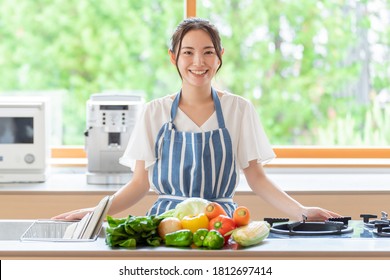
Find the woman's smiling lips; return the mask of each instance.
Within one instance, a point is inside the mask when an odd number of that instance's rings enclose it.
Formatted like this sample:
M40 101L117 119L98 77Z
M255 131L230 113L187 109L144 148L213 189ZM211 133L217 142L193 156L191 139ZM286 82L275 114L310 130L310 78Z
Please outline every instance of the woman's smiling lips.
M192 73L198 75L203 75L208 71L206 70L188 70Z

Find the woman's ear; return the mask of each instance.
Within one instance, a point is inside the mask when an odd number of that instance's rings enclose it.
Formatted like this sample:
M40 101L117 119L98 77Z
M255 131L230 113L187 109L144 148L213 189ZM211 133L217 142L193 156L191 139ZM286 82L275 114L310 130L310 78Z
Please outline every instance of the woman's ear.
M170 57L170 60L173 65L176 65L176 56L169 48L168 53Z
M221 51L221 58L223 56L224 52L224 48L222 48ZM221 62L222 61L218 61L218 66Z

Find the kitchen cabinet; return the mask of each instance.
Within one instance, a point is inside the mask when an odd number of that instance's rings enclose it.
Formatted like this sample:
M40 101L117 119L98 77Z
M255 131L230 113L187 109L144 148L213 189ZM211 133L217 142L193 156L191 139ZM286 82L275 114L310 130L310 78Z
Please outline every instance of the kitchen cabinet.
M70 210L94 206L101 200L103 196L115 193L108 191L101 192L59 193L5 193L0 193L0 219L45 219ZM390 199L390 193L373 192L365 193L339 193L289 193L296 199L305 205L311 205L320 206L334 211L346 216L350 216L356 219L363 213L371 213L378 214L382 211L389 211L388 202ZM265 217L285 217L286 215L278 211L257 196L247 191L248 192L237 193L234 200L240 205L245 205L250 208L254 219L262 219ZM148 209L153 203L157 197L154 193L150 193L135 205L127 210L115 215L117 217L124 217L129 214L136 215L144 215Z
M390 200L390 172L372 173L361 173L357 172L342 174L338 172L329 173L317 172L306 173L285 173L269 174L270 178L292 196L304 205L318 206L332 210L346 216L350 216L354 219L358 219L360 214L365 213L380 214L381 211L390 211L388 204ZM121 187L117 185L87 185L84 170L54 171L45 183L25 184L0 184L0 219L40 219L49 218L60 213L76 209L94 206L101 200L103 196L112 194ZM262 219L266 217L284 217L285 215L266 203L252 192L241 175L241 180L236 192L234 199L238 204L247 206L252 210L253 219ZM155 193L151 191L143 199L126 211L116 215L116 217L123 217L129 214L136 215L144 215L157 197Z

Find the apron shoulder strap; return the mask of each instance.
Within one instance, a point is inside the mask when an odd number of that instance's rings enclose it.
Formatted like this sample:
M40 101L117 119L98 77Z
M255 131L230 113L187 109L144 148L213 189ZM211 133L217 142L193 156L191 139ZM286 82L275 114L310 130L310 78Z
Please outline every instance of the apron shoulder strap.
M212 87L212 92L214 103L215 108L217 116L218 124L219 124L219 128L225 128L225 124L221 105L220 100L216 91Z

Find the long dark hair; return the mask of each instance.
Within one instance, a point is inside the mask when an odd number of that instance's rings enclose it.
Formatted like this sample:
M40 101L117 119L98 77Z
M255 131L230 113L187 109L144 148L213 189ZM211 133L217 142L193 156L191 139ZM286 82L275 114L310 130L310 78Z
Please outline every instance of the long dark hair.
M178 72L181 78L181 75L179 70L177 64L180 54L180 50L182 45L182 41L184 37L189 31L194 30L202 30L208 33L211 39L217 55L220 61L220 64L217 70L217 73L222 65L222 46L220 37L218 29L212 24L208 20L200 18L187 18L178 25L171 38L171 42L170 49L171 52L176 55L176 67Z

